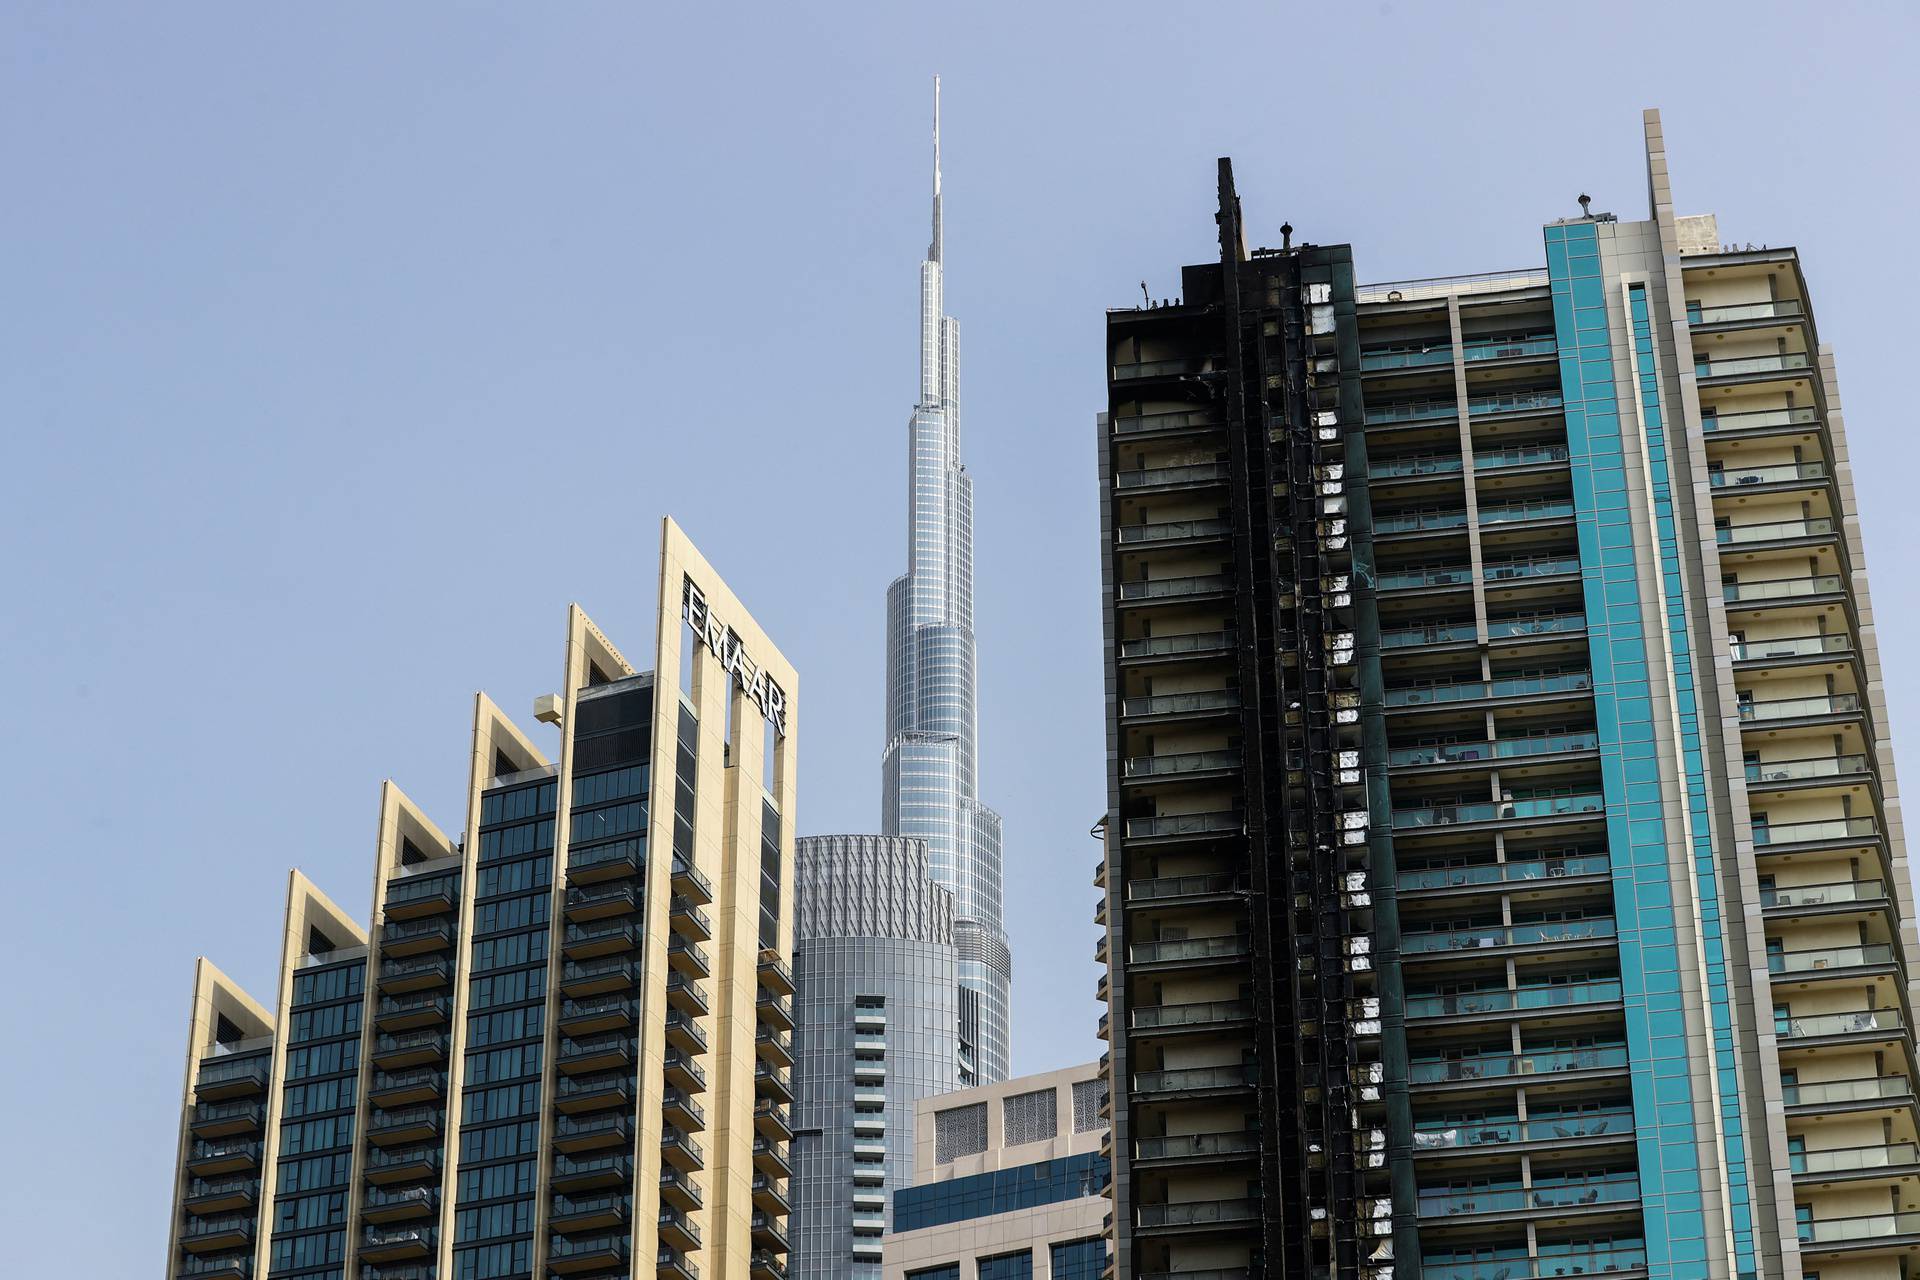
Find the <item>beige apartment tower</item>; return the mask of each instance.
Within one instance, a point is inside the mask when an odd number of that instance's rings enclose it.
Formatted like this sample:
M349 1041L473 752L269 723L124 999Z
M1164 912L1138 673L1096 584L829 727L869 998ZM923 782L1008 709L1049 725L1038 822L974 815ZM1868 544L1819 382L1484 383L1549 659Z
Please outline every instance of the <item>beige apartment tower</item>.
M675 523L663 521L655 670L638 671L576 605L568 610L562 692L537 701L534 717L559 732L547 750L482 693L476 697L465 827L450 837L389 781L380 797L371 929L361 927L298 872L291 873L279 985L265 1001L249 996L204 958L196 970L167 1276L278 1280L504 1280L539 1277L779 1280L785 1270L791 1046L790 914L797 733L797 674Z

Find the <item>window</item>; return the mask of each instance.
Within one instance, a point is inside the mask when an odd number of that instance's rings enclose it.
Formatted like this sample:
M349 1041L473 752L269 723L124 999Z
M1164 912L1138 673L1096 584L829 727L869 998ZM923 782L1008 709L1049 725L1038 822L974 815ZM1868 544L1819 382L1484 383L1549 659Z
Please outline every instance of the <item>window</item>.
M1074 1133L1089 1132L1106 1126L1106 1121L1101 1118L1100 1112L1107 1095L1107 1083L1103 1077L1076 1082L1073 1086Z
M1032 1255L1030 1250L1023 1250L1018 1252L980 1259L978 1263L978 1280L1032 1280Z
M1056 1136L1057 1125L1054 1089L1046 1089L1007 1097L1003 1100L1003 1145L1013 1146L1050 1139Z
M935 1112L935 1161L937 1165L950 1163L957 1157L985 1152L987 1146L986 1131L986 1103L974 1104Z
M1109 1178L1109 1162L1095 1152L1076 1155L900 1189L894 1193L892 1229L897 1232L922 1229L1102 1195Z
M1095 1236L1079 1240L1053 1243L1050 1247L1052 1280L1098 1280L1105 1269L1106 1256L1103 1238Z
M939 1266L906 1272L906 1280L958 1280L959 1268L957 1262Z

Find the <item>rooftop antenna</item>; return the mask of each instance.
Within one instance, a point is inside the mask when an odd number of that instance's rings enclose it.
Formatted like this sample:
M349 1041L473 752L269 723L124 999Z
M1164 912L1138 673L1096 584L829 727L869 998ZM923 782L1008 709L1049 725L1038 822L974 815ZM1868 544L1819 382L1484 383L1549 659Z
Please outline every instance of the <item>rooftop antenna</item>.
M942 218L940 137L940 78L937 73L934 79L933 144L933 191L932 238L928 255L929 261L942 262L943 235Z
M1290 222L1282 224L1281 229L1283 240L1283 251L1290 250L1291 246L1291 239L1294 228Z
M1586 194L1582 194L1577 198L1582 210L1582 218L1591 218L1590 207L1592 197Z
M1152 302L1146 281L1143 280L1139 283L1142 290L1144 303L1150 310L1152 306Z

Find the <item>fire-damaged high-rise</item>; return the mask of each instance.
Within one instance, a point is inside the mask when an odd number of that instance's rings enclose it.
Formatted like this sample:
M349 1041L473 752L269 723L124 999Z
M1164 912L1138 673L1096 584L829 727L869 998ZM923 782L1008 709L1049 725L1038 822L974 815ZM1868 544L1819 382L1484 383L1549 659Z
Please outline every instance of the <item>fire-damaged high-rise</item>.
M1100 884L1112 1121L1113 1280L1498 1280L1596 1274L1653 1280L1900 1280L1920 1272L1920 1163L1910 977L1916 942L1881 673L1833 357L1818 341L1797 252L1722 244L1714 218L1674 215L1658 115L1646 119L1650 216L1630 222L1588 208L1544 227L1544 268L1358 286L1346 246L1250 247L1228 163L1219 165L1218 260L1185 268L1177 300L1108 314L1109 402L1100 426L1110 773Z

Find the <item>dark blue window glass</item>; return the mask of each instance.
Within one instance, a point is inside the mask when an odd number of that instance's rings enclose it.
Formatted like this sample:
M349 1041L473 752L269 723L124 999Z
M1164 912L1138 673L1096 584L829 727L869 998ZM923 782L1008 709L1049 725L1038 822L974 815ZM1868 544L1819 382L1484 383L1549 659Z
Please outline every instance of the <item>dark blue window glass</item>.
M978 1263L978 1280L1031 1280L1033 1272L1031 1250L1023 1250L1018 1252L980 1259Z
M1104 1240L1100 1236L1051 1244L1051 1280L1098 1280L1105 1268L1106 1258Z
M898 1190L895 1194L893 1231L904 1231L936 1226L1101 1194L1108 1179L1108 1161L1096 1153L1086 1153Z

